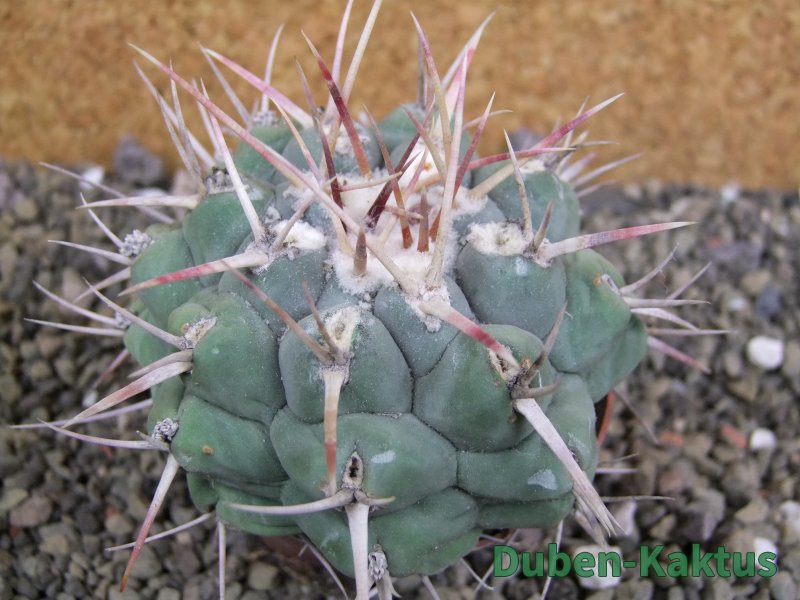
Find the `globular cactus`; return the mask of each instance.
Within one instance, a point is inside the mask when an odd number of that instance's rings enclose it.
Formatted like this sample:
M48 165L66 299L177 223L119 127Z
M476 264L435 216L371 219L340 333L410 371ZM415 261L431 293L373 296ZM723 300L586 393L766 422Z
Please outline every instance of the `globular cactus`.
M678 298L646 299L636 295L652 275L627 286L616 268L590 248L609 242L679 227L687 223L668 223L581 235L577 183L582 186L605 169L581 174L586 161L572 158L587 142L573 131L616 98L584 111L528 149L479 158L474 149L492 114L491 104L471 123L463 120L467 74L483 25L441 78L426 38L418 23L421 84L416 101L399 107L377 124L370 115L354 121L347 106L359 60L379 4L375 5L347 75L342 75L342 33L330 69L309 42L331 96L320 111L306 85L308 112L261 79L214 51L204 50L209 60L230 68L263 94L261 106L241 124L226 114L204 91L142 51L174 83L172 107L150 85L198 191L194 196L110 199L83 206L90 211L108 206L137 206L149 210L189 209L181 221L158 224L117 241L118 253L104 252L126 268L90 289L117 314L112 319L58 298L58 302L102 323L90 332L123 336L127 350L142 367L135 380L71 419L59 432L96 416L149 389L152 396L146 441L89 440L166 452L167 464L123 579L124 583L176 472L184 468L194 504L202 511L215 510L222 534L226 525L264 536L303 535L335 569L356 578L358 598L365 598L374 584L383 599L392 595L391 576L435 573L472 551L483 530L554 526L576 507L590 527L612 534L618 527L590 483L597 465L595 405L641 361L648 345L691 362L648 330L642 319L666 319L677 333L697 331L667 309L692 302ZM216 158L186 129L175 89L190 93L207 123ZM107 298L100 290L127 281L128 309ZM232 154L227 148L222 126L243 140Z

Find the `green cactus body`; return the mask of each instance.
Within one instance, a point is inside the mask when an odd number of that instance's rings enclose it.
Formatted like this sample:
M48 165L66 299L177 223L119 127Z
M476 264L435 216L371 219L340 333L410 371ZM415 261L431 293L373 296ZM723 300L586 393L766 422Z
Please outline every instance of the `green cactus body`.
M483 529L554 526L572 510L576 494L602 523L604 507L589 491L597 462L594 404L641 361L649 340L637 307L618 270L590 248L598 244L679 226L674 224L580 236L579 197L561 174L565 153L540 153L528 164L500 155L474 169L473 132L464 132L462 68L458 61L441 90L434 90L438 77L426 73L432 108L412 103L404 107L429 130L412 148L417 130L402 107L378 124L380 135L353 120L341 106L313 116L278 97L300 133L296 137L274 112L255 118L250 133L233 128L247 140L205 180L207 190L179 224L152 226L141 239L129 273L136 293L124 342L134 359L149 367L153 401L148 426L154 442L188 473L190 493L199 510L215 509L219 522L260 535L304 534L338 570L356 577L360 599L365 596L367 551L379 553L391 575L432 574L469 552ZM217 106L162 64L161 68L198 99L215 119L228 119ZM559 134L569 133L604 104L571 121ZM449 127L442 131L441 105L447 106ZM341 100L337 86L326 76L329 89ZM543 145L559 143L554 133ZM470 57L478 37L464 51Z
M292 516L253 515L231 508L232 504L308 503L328 496L323 425L326 369L344 369L347 375L339 393L335 472L341 475L354 451L363 463L362 491L372 498L394 498L370 517L370 543L381 546L393 575L435 572L470 550L482 529L555 525L573 507L572 481L554 453L514 409L509 374L488 349L452 325L422 314L412 298L393 281L367 272L361 289L349 266L329 246L317 244L325 232L300 219L307 234L305 246L286 250L246 276L299 322L299 328L319 344L325 344L303 292L303 283L320 310L319 316L347 358L343 365L324 365L301 339L233 273L166 284L143 293L145 304L176 336L203 319L214 321L195 346L192 372L183 376L180 389L160 392L159 414L171 413L179 426L170 446L179 463L193 476L197 504L216 506L221 521L266 536L301 530L339 570L354 575L347 519L338 511ZM561 385L537 399L585 471L592 475L596 462L593 401L602 396L640 360L645 347L639 342L628 354L615 355L617 343L642 333L637 319L606 281L623 286L619 273L592 250L582 250L541 265L519 244L519 205L507 198L491 203L493 220L470 221L452 247L455 255L445 289L451 305L511 351L518 362L537 360L564 304L569 310L551 352L537 371L536 386ZM160 234L137 258L151 276L243 252L254 243L231 191L207 196L185 220L183 228ZM553 172L536 173L532 189L559 190L560 238L570 237L578 224L573 192ZM129 334L128 346L144 363L166 353L135 349L150 340ZM386 138L407 140L406 124L393 125L392 119L382 125ZM256 179L265 169L252 157L238 168ZM541 221L541 195L528 191L533 214ZM264 217L277 200L271 197L253 204ZM303 158L297 148L283 153L301 167ZM166 295L167 286L180 286L180 290ZM319 210L314 219L331 218ZM602 372L592 376L592 364Z

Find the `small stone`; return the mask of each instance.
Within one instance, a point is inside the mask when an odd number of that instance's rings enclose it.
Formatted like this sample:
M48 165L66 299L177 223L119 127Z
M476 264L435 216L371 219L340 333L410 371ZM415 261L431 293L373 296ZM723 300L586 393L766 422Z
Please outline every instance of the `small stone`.
M186 549L175 556L175 568L183 577L187 578L201 571L203 565L196 552Z
M621 549L616 546L611 546L604 549L598 545L585 545L576 547L573 551L573 568L578 568L579 564L576 560L577 555L589 555L594 558L591 563L594 567L583 566L583 568L592 572L591 576L578 576L578 584L585 589L594 590L602 590L616 587L620 584L621 576L612 574L609 564L605 577L599 574L598 556L600 552L615 553L621 554Z
M771 596L774 600L795 600L798 596L798 590L796 585L789 573L781 571L779 571L770 580L769 585Z
M696 460L706 458L714 445L714 441L712 437L706 433L701 431L685 436L684 452L686 456L690 457Z
M43 335L37 335L36 340L37 346L42 357L46 359L51 359L63 345L63 337L55 335L41 334Z
M685 461L679 461L664 470L658 478L657 485L658 493L667 496L674 496L678 495L692 485L694 478L694 472L690 464Z
M145 546L140 554L136 564L136 569L133 571L132 576L142 581L148 581L159 575L162 571L161 559L156 554L150 546Z
M618 504L612 511L613 516L621 527L626 533L625 538L638 538L638 530L635 517L637 510L637 503L634 501L627 501Z
M65 535L56 533L45 537L39 545L39 549L43 552L55 556L66 556L70 554L71 550L68 538Z
M668 514L657 522L654 526L650 527L649 531L652 536L659 539L671 539L672 535L672 530L674 529L676 522L676 516L672 514Z
M36 382L44 381L52 376L52 370L48 362L43 360L38 360L29 366L29 373L32 380Z
M782 340L765 336L756 336L748 342L746 351L748 360L754 365L765 370L773 370L778 368L782 365L784 358L784 344Z
M78 271L71 267L66 267L62 273L62 281L59 295L63 298L75 298L85 291L85 284L83 278ZM77 305L86 308L92 302L88 294L80 302L76 302ZM63 314L72 314L70 310L64 307L60 307Z
M22 387L13 376L5 375L0 375L0 400L5 404L10 406L16 402L22 395Z
M743 366L743 362L740 353L734 350L729 350L724 353L722 358L724 371L728 377L736 379L741 376Z
M271 588L280 570L276 566L264 563L255 563L250 566L248 573L248 585L253 589L259 591L264 591Z
M727 206L734 203L740 197L742 189L740 184L736 182L730 182L723 185L720 189L720 196L723 206Z
M647 600L653 598L655 586L651 580L646 578L633 578L623 582L621 586L614 591L613 598L616 600Z
M760 477L756 463L748 461L737 461L732 463L730 467L726 472L722 479L722 487L728 498L729 503L734 506L741 506L747 503L757 494L760 484Z
M39 211L36 202L30 198L25 198L14 205L14 211L17 217L23 222L32 222L37 218Z
M81 190L86 191L93 190L95 186L103 181L105 174L105 169L99 165L93 165L84 170L80 175L83 181L80 182L80 186Z
M74 360L65 356L62 356L55 360L54 365L58 377L65 383L72 386L75 383L76 367Z
M68 567L68 572L70 576L77 578L83 578L85 572L82 566L75 561L71 560Z
M756 428L751 434L749 440L749 446L751 450L774 449L777 445L777 439L775 435L771 430L764 428Z
M786 500L779 505L779 509L783 516L786 532L785 537L789 538L790 534L794 539L794 541L800 541L800 503L793 500ZM785 543L791 543L793 539L786 539Z
M114 514L105 519L105 529L114 535L122 537L128 536L133 532L134 528L133 522L129 518L122 514Z
M760 270L751 271L745 274L741 279L740 285L743 290L752 296L759 294L772 280L772 273L765 269L758 269Z
M747 299L741 296L734 296L728 300L727 305L727 309L732 312L740 312L746 309L748 305Z
M759 294L756 300L755 309L757 315L765 319L771 319L780 314L782 310L782 297L779 289L771 285L767 285Z
M2 496L0 496L0 515L3 515L25 500L28 496L27 490L20 488L9 488L4 490Z
M766 501L759 497L756 497L750 502L734 514L735 518L741 522L747 524L751 524L760 523L766 521L770 511L770 507Z
M791 379L800 378L800 344L796 341L792 340L786 343L785 349L784 360L781 371L784 376Z
M667 600L685 600L685 594L682 588L677 587L673 587L668 590L667 596Z
M734 600L735 596L730 584L725 579L721 579L717 577L710 580L709 584L705 587L703 596L704 600Z
M33 580L40 580L45 575L49 567L50 561L41 555L36 554L23 558L20 564L23 573Z
M681 511L681 525L680 532L687 541L694 543L707 542L713 535L717 526L725 515L725 496L713 489L704 489L700 488L693 493L697 497Z
M180 600L180 592L173 588L166 587L160 589L156 597L156 600Z
M52 512L52 503L48 498L40 496L33 496L17 507L11 510L9 521L12 526L19 527L37 527L47 522Z
M748 377L743 379L730 381L727 383L727 387L730 392L737 397L748 402L754 402L758 396L759 386L759 377Z

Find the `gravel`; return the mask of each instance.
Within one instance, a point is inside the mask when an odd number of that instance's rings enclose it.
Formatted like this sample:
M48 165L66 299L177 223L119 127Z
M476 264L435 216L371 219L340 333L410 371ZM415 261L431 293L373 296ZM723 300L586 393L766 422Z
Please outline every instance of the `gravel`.
M701 328L734 330L726 336L669 339L674 345L710 368L709 375L653 352L620 389L627 402L619 402L600 456L604 466L629 466L636 472L598 475L600 494L627 499L610 504L629 534L614 541L627 558L638 556L639 545L689 553L694 543L707 550L768 548L778 550L778 573L773 577L641 577L632 568L610 589L586 590L575 576L553 579L548 598L636 599L797 598L800 585L800 337L800 252L800 203L796 194L772 190L718 190L650 182L597 192L584 201L587 231L674 220L697 220L698 226L605 247L602 251L631 281L651 269L677 245L675 258L647 289L656 297L684 283L708 261L713 265L686 297L708 300L710 305L680 309ZM145 549L124 594L117 591L128 553L105 554L103 548L128 542L135 533L160 476L160 458L151 454L102 449L46 432L0 429L0 598L106 598L203 599L216 597L216 545L214 525L209 521ZM50 239L108 245L86 214L75 210L78 185L63 176L23 163L0 163L0 423L7 424L62 418L77 413L87 392L119 350L118 341L43 328L23 318L76 322L32 287L34 280L56 293L74 296L84 277L97 281L114 268L105 259L46 243ZM313 561L278 552L257 537L229 531L226 576L229 599L342 597L330 579ZM131 183L149 186L168 183L142 149L127 141L111 183L129 193ZM537 599L544 581L517 576L487 580L495 591L480 590L479 599ZM431 577L442 599L472 598L476 582L463 564ZM170 528L196 516L180 476L154 529ZM116 423L96 423L85 430L94 435L121 437L143 427L143 415L133 414ZM148 222L140 214L106 210L100 215L116 233L125 233ZM571 519L564 525L563 546L569 552L593 542ZM395 584L405 599L430 598L419 578L408 577ZM516 542L528 551L551 540L554 532L518 532ZM482 574L491 566L491 550L479 550L469 557L470 568ZM96 392L104 394L124 380L121 375L101 383ZM654 495L671 496L671 500L648 499Z

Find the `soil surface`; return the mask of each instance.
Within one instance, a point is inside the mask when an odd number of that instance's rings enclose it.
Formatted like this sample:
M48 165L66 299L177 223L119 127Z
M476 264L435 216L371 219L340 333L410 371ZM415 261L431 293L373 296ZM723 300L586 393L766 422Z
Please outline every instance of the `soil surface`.
M640 545L690 553L693 544L706 551L777 552L778 571L773 577L642 577L636 569L625 569L622 580L607 589L588 589L588 581L572 576L553 579L548 598L797 599L800 593L800 293L800 203L796 194L769 190L707 189L655 183L600 191L585 199L585 232L663 221L698 221L694 227L606 246L601 250L632 282L656 266L677 246L674 259L648 286L649 297L665 297L710 261L712 265L685 296L710 303L680 308L678 312L701 328L734 330L725 336L663 338L710 369L708 374L653 351L621 388L601 455L602 467L628 467L634 471L597 475L598 486L629 535L611 542L629 558L638 558ZM0 430L0 598L95 598L216 599L217 544L212 520L145 548L124 594L117 591L128 552L105 553L104 548L133 540L156 485L164 460L156 453L104 449L41 430ZM46 242L51 239L111 247L86 213L77 210L79 185L64 176L24 163L0 163L0 425L72 417L84 403L119 387L130 367L91 388L120 350L119 340L61 331L24 321L25 317L82 324L36 290L31 281L68 298L83 290L82 278L97 282L118 267L105 259ZM291 556L283 557L254 535L227 533L227 599L342 598L342 594L319 566ZM463 563L431 578L440 599L538 598L544 581L520 577L488 578L480 592L469 569L482 574L490 568L492 553L484 548ZM127 191L134 186L172 186L156 163L128 148L108 183ZM158 532L198 517L179 476L153 529ZM133 413L117 421L93 424L80 430L93 435L133 439L131 432L143 429L144 413ZM104 210L102 217L115 233L126 233L149 222L142 214ZM570 551L592 542L571 518L564 526L562 546ZM553 538L554 531L516 533L518 548L532 551ZM395 583L403 598L431 598L420 578L406 578ZM87 189L87 199L105 197Z

